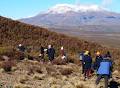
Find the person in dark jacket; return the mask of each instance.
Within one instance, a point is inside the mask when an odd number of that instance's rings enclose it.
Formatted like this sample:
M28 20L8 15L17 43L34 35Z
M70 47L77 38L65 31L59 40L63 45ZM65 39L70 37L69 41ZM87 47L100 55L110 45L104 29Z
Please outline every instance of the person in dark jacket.
M19 43L18 47L17 47L20 52L25 52L26 49L24 45L20 44Z
M105 57L104 57L100 64L100 65L97 72L98 77L97 77L96 81L96 85L99 84L99 83L102 77L103 78L105 79L105 88L108 88L108 80L110 77L112 70L112 61L111 61L109 56Z
M85 79L83 80L86 80L86 78L89 78L91 74L91 69L92 63L92 59L90 55L89 51L86 51L84 54L83 62L84 64L84 75Z
M39 57L43 60L44 60L44 47L42 45L40 49L40 53Z
M98 52L97 50L96 55L94 66L94 69L97 71L100 65L100 63L103 59L103 58L99 51Z
M108 50L104 57L107 57L112 58L112 57L109 51Z
M20 52L20 56L19 59L22 60L25 58L25 54L26 48L24 45L20 44L17 46L17 50Z
M55 50L53 47L54 46L49 45L47 51L48 57L50 61L53 61L54 60Z

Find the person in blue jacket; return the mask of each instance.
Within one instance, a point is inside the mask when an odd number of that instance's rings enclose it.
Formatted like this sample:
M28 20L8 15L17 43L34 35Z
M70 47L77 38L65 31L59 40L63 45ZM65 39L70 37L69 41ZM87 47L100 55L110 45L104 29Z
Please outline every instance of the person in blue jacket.
M97 72L98 77L97 77L96 81L96 85L99 84L100 81L103 77L105 80L105 88L108 88L108 79L110 78L112 70L112 61L109 59L112 59L108 56L104 57L100 64L100 65Z
M85 76L84 80L86 80L86 78L89 78L91 74L91 69L92 63L92 59L89 51L85 51L83 60L84 66L84 78Z
M47 53L48 55L49 60L52 61L54 60L55 52L55 50L52 45L48 45Z

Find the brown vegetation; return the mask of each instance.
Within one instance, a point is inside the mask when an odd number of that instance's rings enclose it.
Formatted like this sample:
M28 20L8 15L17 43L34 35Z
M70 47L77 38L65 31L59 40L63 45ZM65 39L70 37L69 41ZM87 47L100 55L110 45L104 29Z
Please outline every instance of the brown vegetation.
M72 74L73 70L72 68L63 68L65 69L61 69L60 71L62 75L68 75Z
M14 21L10 19L5 18L0 16L0 47L5 47L5 48L9 46L9 47L13 49L13 47L17 46L20 43L24 44L26 46L31 47L31 45L34 52L34 54L38 52L40 46L42 45L47 47L48 43L49 44L55 45L54 46L56 50L56 56L58 56L60 50L60 46L64 46L66 50L67 53L72 56L76 55L79 51L85 50L89 50L91 52L92 56L94 56L94 52L98 50L102 52L103 54L107 52L109 50L112 54L114 60L116 64L114 65L118 66L120 61L120 54L119 50L111 49L110 49L103 47L102 46L95 43L91 43L83 40L79 40L79 39L73 37L69 37L63 34L60 34L53 32L48 31L47 29L35 26L22 23L18 21ZM72 59L68 60L73 63L77 63ZM77 57L71 57L75 59ZM2 53L3 51L4 50L0 51ZM11 51L14 52L16 51ZM17 54L12 54L15 55ZM11 53L10 55L12 55Z

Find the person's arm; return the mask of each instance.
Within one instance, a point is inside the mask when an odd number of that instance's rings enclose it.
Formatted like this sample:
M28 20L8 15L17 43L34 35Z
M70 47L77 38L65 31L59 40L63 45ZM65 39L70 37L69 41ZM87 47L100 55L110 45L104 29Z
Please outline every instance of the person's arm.
M113 69L113 63L110 59L110 70L112 73Z
M46 54L48 54L48 50L47 48Z
M56 53L54 48L54 55Z
M92 57L90 57L91 61L92 64Z

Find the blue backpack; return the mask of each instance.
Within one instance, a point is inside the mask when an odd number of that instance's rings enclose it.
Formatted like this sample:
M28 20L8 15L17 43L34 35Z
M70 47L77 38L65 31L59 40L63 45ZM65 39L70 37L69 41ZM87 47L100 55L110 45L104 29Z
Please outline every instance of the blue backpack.
M106 75L110 75L111 73L112 62L108 59L103 59L101 62L97 72L97 74Z

